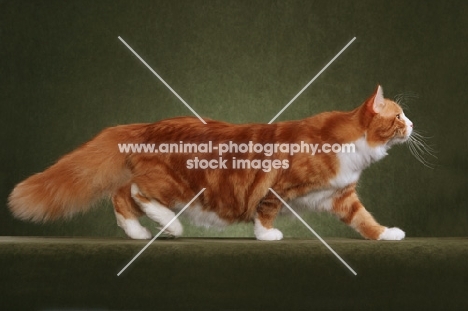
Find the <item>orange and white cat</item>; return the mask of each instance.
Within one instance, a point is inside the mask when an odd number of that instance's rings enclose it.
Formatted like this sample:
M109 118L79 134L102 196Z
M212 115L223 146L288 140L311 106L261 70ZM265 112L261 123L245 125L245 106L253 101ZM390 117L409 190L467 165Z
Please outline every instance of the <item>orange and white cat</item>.
M186 211L196 224L208 226L220 226L242 221L253 222L255 237L260 240L280 240L284 235L272 225L283 204L268 188L273 189L279 196L294 206L303 205L313 210L329 211L356 230L366 239L381 240L402 240L406 235L401 229L381 226L363 206L356 193L356 185L362 171L372 163L383 158L391 146L408 141L414 127L398 104L384 97L380 85L371 97L360 106L349 112L325 112L302 120L288 121L271 124L232 124L206 119L207 125L192 117L180 117L149 124L132 124L107 128L93 139L60 159L56 164L18 184L9 196L9 206L13 214L20 219L42 222L83 212L103 197L111 197L118 225L123 228L128 236L135 239L149 239L152 235L137 219L144 214L165 227L174 217L176 211L188 203L203 188L207 188ZM195 158L209 160L218 159L218 153L121 153L117 145L124 143L141 144L155 144L187 142L201 145L209 141L215 146L229 142L246 143L286 143L303 142L313 144L355 144L355 153L318 153L314 155L307 153L276 153L270 156L261 153L233 152L223 155L230 159L256 160L275 159L288 164L278 166L268 171L260 168L236 169L230 166L216 169L188 168L187 161ZM167 229L167 233L176 236L182 235L183 229L177 218Z

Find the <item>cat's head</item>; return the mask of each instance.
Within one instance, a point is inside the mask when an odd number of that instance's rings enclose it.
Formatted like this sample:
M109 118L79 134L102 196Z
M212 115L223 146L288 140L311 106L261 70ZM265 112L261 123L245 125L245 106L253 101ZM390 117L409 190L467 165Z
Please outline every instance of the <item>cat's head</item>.
M371 146L380 146L385 145L389 147L395 144L406 142L410 137L413 131L413 123L407 118L402 109L396 102L384 98L381 86L378 86L373 95L363 104L362 108L364 112L366 122L366 137L367 143Z

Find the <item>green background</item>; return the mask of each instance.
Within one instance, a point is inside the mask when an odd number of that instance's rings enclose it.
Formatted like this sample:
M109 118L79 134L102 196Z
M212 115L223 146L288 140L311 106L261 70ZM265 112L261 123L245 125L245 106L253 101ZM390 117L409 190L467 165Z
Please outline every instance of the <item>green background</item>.
M0 135L1 139L0 160L0 235L113 236L125 236L116 225L110 204L104 203L92 212L69 221L40 225L13 220L6 206L7 197L15 184L53 164L58 158L93 137L103 128L120 124L155 121L191 113L117 38L121 36L202 116L236 123L267 122L318 73L331 58L355 36L356 40L277 120L300 119L327 110L349 110L362 103L380 82L387 98L406 93L407 113L417 129L424 131L437 151L436 169L428 169L414 159L406 146L395 146L386 158L365 171L359 183L359 193L364 204L382 224L402 227L410 237L468 236L468 164L467 88L468 4L464 1L202 1L0 1ZM355 233L329 215L313 214L304 217L321 236L356 237ZM222 232L186 227L186 236L221 236L252 237L253 231L250 225L239 225ZM312 236L297 220L284 215L278 222L278 227L289 237L303 238ZM156 225L144 221L156 233Z

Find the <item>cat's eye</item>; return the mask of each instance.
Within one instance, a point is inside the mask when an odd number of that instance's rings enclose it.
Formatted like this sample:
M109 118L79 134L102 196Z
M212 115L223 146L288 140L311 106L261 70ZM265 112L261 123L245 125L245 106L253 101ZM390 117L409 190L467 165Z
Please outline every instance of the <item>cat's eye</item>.
M401 115L399 114L397 114L396 117L397 119L401 119Z

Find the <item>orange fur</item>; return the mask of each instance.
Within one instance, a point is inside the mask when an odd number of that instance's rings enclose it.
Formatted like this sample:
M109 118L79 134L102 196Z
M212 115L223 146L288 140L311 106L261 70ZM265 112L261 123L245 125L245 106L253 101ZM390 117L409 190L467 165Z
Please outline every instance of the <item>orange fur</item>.
M379 225L365 209L356 195L354 182L334 189L329 182L343 170L336 153L324 153L313 155L302 153L295 154L275 153L270 159L288 160L289 167L264 172L260 169L234 169L230 166L226 169L187 169L186 161L196 157L209 160L218 158L218 154L148 153L119 154L118 143L144 143L153 144L186 142L191 143L205 143L210 140L215 145L232 141L239 143L293 143L299 141L316 144L333 143L351 143L365 136L368 146L379 146L387 143L396 136L406 136L406 128L396 116L403 111L397 104L386 99L376 107L377 90L364 104L349 112L326 112L302 120L281 122L273 124L232 124L206 119L207 125L192 117L180 117L149 124L124 125L106 129L89 142L62 158L54 165L42 172L34 175L17 185L9 197L9 207L16 217L37 221L44 221L70 216L77 212L85 211L100 198L111 196L116 212L126 218L136 219L144 213L135 201L146 202L153 200L166 207L173 209L191 200L203 188L207 188L196 201L203 211L214 212L219 218L228 223L258 219L266 229L271 229L275 218L282 205L278 198L268 191L270 187L286 200L291 201L315 191L330 189L334 191L332 212L367 238L377 240L386 228ZM251 153L233 153L222 155L227 159L266 159L265 154ZM138 184L139 194L131 198L130 184Z

